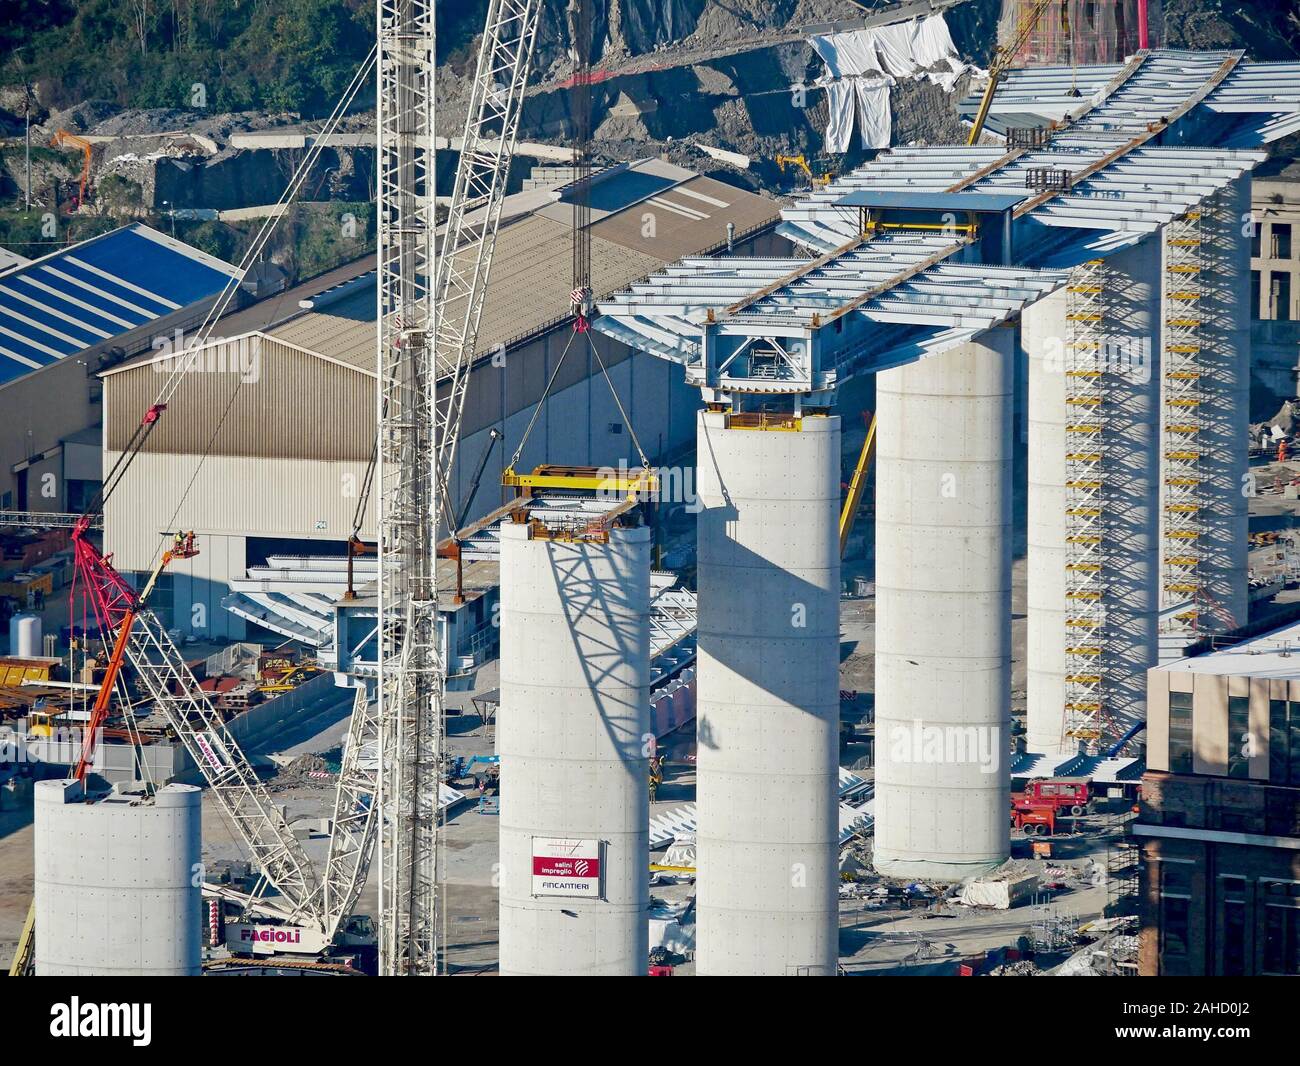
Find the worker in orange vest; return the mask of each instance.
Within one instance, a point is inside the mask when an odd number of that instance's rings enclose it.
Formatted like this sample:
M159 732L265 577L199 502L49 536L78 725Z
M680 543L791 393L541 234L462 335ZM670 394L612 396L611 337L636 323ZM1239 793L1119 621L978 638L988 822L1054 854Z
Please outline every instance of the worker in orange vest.
M1286 461L1287 457L1287 441L1284 437L1278 444L1277 461L1282 462Z

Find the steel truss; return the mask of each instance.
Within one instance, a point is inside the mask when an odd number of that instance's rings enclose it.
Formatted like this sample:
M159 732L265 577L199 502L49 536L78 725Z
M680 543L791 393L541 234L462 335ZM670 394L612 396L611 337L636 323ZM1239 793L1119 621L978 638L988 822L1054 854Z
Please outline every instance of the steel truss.
M439 946L443 921L439 877L439 780L443 755L443 700L448 665L439 632L436 541L453 512L446 490L454 463L469 376L541 4L540 0L490 0L448 217L435 259L434 86L435 29L432 0L380 0L378 14L379 246L379 702L374 724L380 750L380 968L384 974L433 975L446 970Z

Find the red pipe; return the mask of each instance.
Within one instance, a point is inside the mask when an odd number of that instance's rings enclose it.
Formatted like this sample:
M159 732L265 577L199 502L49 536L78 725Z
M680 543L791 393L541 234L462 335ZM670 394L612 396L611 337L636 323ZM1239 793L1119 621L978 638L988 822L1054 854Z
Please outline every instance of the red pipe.
M1138 42L1140 50L1150 48L1149 41L1148 0L1137 0L1138 28Z

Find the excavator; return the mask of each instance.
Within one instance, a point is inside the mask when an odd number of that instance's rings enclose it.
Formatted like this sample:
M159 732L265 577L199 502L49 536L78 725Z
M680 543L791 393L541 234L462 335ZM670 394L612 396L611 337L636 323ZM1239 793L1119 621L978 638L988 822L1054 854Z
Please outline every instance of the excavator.
M93 148L90 142L64 129L59 129L50 141L51 147L69 147L80 151L82 155L82 167L79 179L79 188L76 202L73 206L74 211L87 202L87 195L91 188L89 183L93 153Z
M810 161L802 154L794 155L778 154L775 159L776 164L784 171L789 167L793 167L803 172L813 189L827 186L834 178L835 174L832 162L828 159L821 158Z

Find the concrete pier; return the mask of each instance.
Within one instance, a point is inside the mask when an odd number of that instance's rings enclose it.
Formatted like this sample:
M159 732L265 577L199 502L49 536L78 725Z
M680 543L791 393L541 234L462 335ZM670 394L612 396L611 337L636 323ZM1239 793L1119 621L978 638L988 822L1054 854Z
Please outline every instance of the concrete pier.
M840 472L840 419L815 416L756 424L755 417L702 412L698 424L698 578L699 586L697 971L702 975L834 975L837 962L839 563L837 532Z
M35 969L38 976L199 976L201 897L196 873L201 869L200 789L191 785L167 784L148 800L133 795L111 794L87 804L81 782L62 780L38 781L34 792L36 941Z
M643 527L610 530L607 542L549 539L529 525L506 522L501 528L501 698L496 736L503 783L500 817L500 968L502 975L645 976L648 956L648 760L652 739L649 710L649 617L650 529Z
M876 729L875 868L890 876L957 880L991 870L1007 858L1009 844L1007 763L1010 689L1011 472L1014 331L1000 327L955 350L877 375L876 660Z

